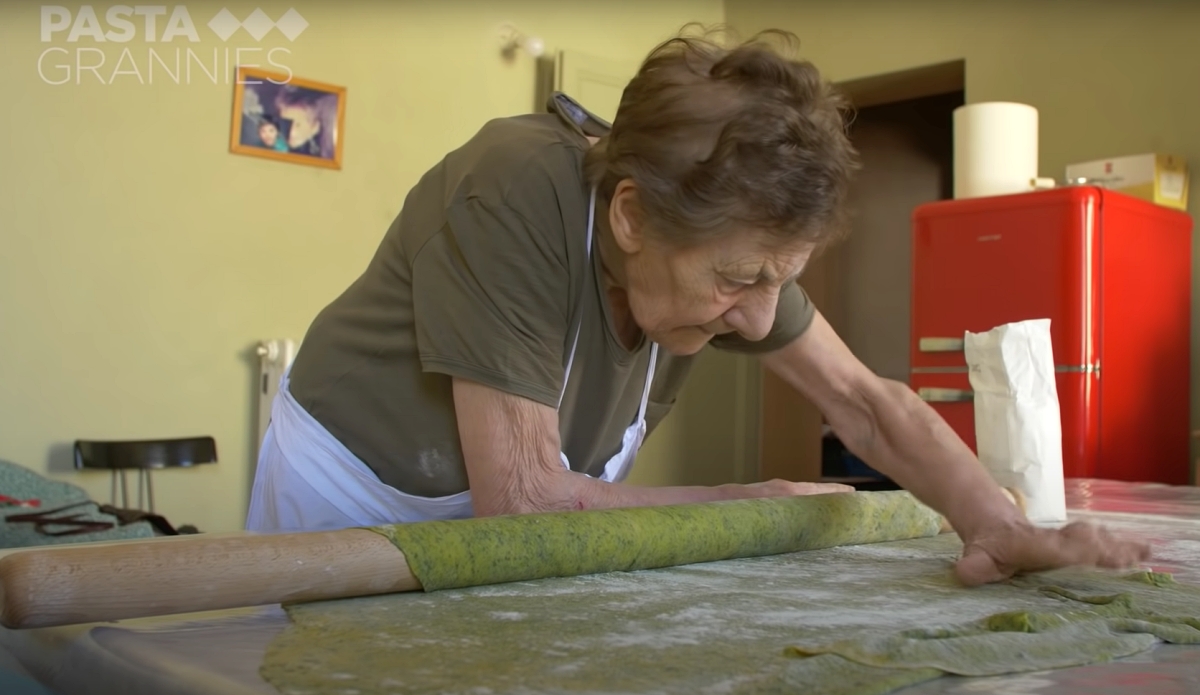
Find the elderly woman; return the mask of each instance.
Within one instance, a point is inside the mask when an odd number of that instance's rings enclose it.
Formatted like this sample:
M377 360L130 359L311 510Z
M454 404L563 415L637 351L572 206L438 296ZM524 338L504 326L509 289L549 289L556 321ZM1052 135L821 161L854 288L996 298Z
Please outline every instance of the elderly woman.
M251 531L306 530L487 515L654 505L846 491L846 487L774 480L750 485L646 488L624 484L641 443L674 403L697 353L706 346L758 356L764 364L813 401L848 447L947 517L967 544L958 575L970 585L1000 579L1018 570L1073 564L1123 566L1143 559L1147 550L1086 525L1051 531L1030 526L950 428L905 385L878 378L850 353L796 282L812 255L838 234L855 155L846 133L843 103L809 63L788 60L757 39L728 49L702 39L679 37L654 49L628 86L611 127L563 94L553 95L548 113L493 120L424 175L412 190L363 275L317 316L279 393L261 453L248 522Z

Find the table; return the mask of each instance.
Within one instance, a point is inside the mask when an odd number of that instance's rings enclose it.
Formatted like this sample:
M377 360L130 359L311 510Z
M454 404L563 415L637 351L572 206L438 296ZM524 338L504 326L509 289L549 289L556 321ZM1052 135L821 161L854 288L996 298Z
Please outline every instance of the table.
M1089 480L1069 480L1067 491L1069 519L1092 521L1117 531L1150 539L1155 545L1155 557L1149 565L1155 569L1172 573L1181 581L1200 585L1200 488ZM1200 692L1200 648L1163 645L1147 653L1112 663L1009 677L972 679L945 678L905 689L903 695L963 694L1004 695L1184 695Z
M20 631L0 630L0 645L32 675L62 695L87 695L118 692L129 695L246 695L278 692L257 674L266 645L289 624L280 606L268 607L125 621L118 623ZM1200 584L1200 489L1082 480L1069 482L1068 501L1071 519L1098 521L1119 532L1142 535L1155 542L1154 569L1173 573L1182 581ZM1034 693L1047 695L1181 693L1200 692L1200 649L1162 646L1146 653L1115 663L1000 678L944 678L900 691L905 695L981 693L995 695ZM936 561L911 551L900 557L889 543L815 552L828 553L813 571L836 571L838 561L850 568L877 561L902 573L914 563ZM740 567L757 567L761 573L771 560L761 558L695 567L700 571L736 574ZM849 591L853 588L821 585L824 590ZM599 582L623 581L618 574ZM652 588L654 573L644 573Z

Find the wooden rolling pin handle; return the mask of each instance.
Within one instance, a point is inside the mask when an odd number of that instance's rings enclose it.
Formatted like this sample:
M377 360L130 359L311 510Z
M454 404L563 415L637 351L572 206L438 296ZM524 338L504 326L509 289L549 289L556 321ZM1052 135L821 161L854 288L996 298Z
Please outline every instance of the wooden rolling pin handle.
M360 528L339 531L265 535L195 536L18 551L0 559L0 624L11 629L43 627L274 604L279 602L323 600L418 590L422 588L410 571L404 556L386 537Z

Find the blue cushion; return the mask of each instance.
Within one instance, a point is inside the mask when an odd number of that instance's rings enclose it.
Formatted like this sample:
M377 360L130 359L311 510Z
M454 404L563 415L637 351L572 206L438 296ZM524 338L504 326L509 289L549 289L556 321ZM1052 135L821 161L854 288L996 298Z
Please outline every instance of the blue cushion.
M140 521L120 527L115 517L100 512L97 504L89 501L88 493L80 486L50 479L17 464L0 460L0 494L21 500L39 499L40 507L0 506L0 548L13 548L72 543L150 538L155 535L153 528L148 522ZM53 510L82 502L89 502L62 513L66 516L78 514L82 520L108 521L114 526L108 530L62 536L49 536L40 532L34 523L5 521L9 516ZM68 530L68 527L52 526L45 529L54 532ZM0 693L7 692L0 687Z

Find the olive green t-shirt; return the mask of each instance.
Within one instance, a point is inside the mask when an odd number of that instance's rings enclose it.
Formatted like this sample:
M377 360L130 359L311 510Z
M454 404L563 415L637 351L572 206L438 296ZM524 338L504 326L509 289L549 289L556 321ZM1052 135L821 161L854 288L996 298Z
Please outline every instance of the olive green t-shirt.
M588 135L603 135L608 125L561 93L550 99L550 112L495 119L425 174L411 190L364 273L316 317L303 340L291 370L290 391L301 406L386 483L409 494L436 498L468 489L452 395L452 377L466 379L552 407L558 406L561 443L573 470L598 476L607 460L620 449L623 432L636 418L650 354L648 341L629 351L618 340L601 281L597 253L589 260L585 242L590 194L581 170ZM803 333L814 311L798 284L782 292L773 329L766 339L752 344L734 334L714 338L713 347L751 353L778 349ZM661 350L646 412L651 432L673 405L695 358L672 356ZM577 353L563 394L565 369L576 325L579 329Z

